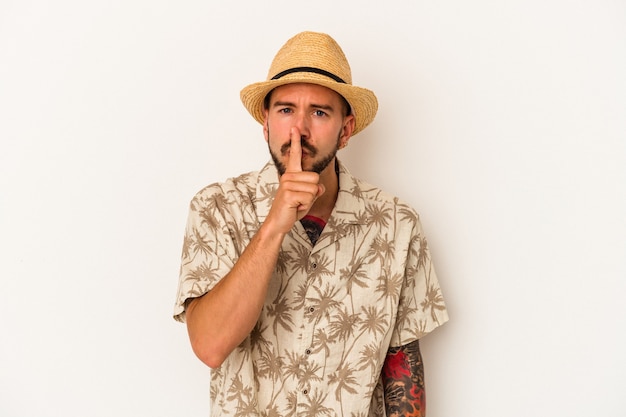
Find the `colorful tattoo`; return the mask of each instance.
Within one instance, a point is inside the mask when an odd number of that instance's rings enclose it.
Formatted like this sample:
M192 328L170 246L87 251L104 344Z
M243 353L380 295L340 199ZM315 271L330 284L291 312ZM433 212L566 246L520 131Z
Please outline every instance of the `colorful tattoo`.
M404 346L389 349L382 372L386 413L387 417L425 417L425 398L424 369L418 341L417 340Z

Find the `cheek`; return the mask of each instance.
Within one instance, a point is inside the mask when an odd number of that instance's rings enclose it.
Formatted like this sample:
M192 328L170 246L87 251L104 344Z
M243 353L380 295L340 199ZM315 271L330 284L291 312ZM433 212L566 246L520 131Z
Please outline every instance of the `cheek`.
M285 130L285 126L282 125L279 120L271 119L266 119L265 123L264 124L264 135L265 133L267 139L267 137L269 137L271 133L273 136L280 135L281 132Z
M283 143L277 140L276 136L276 132L274 128L270 128L269 126L266 128L264 128L265 139L269 149L270 149L270 152L275 152L273 153L278 154Z

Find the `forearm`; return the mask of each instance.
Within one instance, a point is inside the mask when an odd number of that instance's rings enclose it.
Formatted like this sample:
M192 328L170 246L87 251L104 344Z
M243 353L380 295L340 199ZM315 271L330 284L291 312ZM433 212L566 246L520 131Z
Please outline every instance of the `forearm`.
M287 170L280 178L280 184L275 195L270 212L256 234L241 255L230 272L224 277L206 294L190 303L186 311L186 319L192 347L197 356L206 364L212 368L218 367L225 359L250 333L257 322L266 297L268 286L273 275L283 239L292 228L295 222L308 212L318 197L324 193L325 187L320 184L319 174L312 172L303 172L301 164L302 151L300 142L301 138L299 131L294 127L289 135L291 145Z
M386 358L382 373L386 413L387 417L399 417L403 416L420 417L425 417L425 398L424 369L418 340L404 346L390 349Z
M284 234L274 232L270 226L263 225L252 239L230 272L206 294L190 302L186 312L186 321L193 350L202 361L213 369L220 366L223 361L250 333L257 321L263 306L268 286L274 271Z

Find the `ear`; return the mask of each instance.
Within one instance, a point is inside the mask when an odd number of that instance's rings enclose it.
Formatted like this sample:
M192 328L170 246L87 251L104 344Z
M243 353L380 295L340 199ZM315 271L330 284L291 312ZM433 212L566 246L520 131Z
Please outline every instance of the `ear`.
M339 138L339 149L345 148L348 144L354 130L355 124L355 120L354 115L350 115L345 117L342 128L341 134Z
M264 114L263 131L264 137L267 143L269 140L269 135L268 116L268 110L266 109L264 110Z

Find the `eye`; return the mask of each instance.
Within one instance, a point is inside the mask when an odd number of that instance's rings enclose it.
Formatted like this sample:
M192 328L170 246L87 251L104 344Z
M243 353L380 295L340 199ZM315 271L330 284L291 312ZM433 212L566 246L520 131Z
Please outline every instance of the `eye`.
M293 111L289 108L285 107L286 108L281 108L277 111L280 113L288 114L292 112Z
M315 110L314 115L320 117L327 116L327 113L321 110Z

